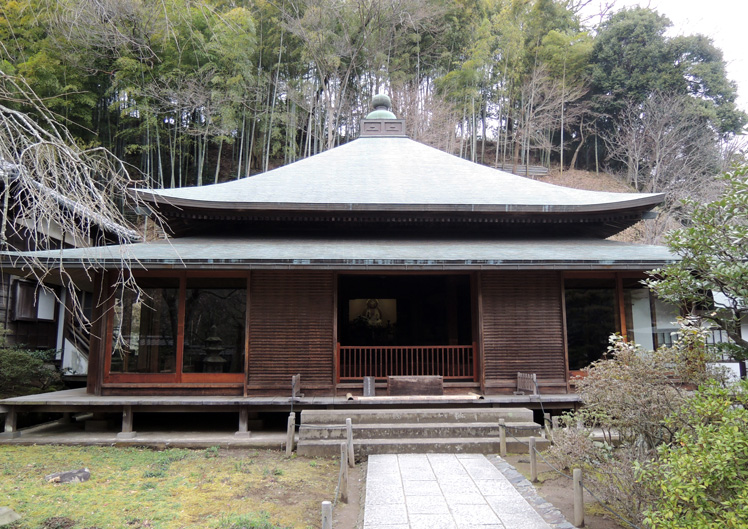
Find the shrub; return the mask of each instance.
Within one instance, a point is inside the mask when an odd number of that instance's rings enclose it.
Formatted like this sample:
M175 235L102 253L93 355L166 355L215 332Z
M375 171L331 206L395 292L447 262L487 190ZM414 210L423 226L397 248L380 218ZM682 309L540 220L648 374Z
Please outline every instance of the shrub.
M34 351L12 346L0 345L0 397L4 398L47 391L61 387L61 377L59 372L52 363L55 355L55 351Z
M612 336L607 357L592 364L587 371L587 376L578 381L577 388L584 406L581 410L566 417L566 423L572 425L581 422L587 427L600 429L604 433L603 441L592 442L587 431L568 431L554 432L554 444L548 455L557 463L567 468L578 467L584 470L585 480L600 498L630 520L639 522L643 521L643 513L655 501L652 487L636 477L637 473L659 459L663 447L672 446L681 432L693 428L693 416L683 411L690 401L696 387L713 379L721 381L723 374L706 369L706 364L710 360L703 329L689 321L682 321L678 338L672 346L646 351L633 343L626 342L619 336Z
M667 420L667 425L688 416L692 426L678 431L672 443L658 447L659 458L640 468L638 481L647 485L652 504L643 518L654 529L702 529L743 528L748 527L748 419L748 382L742 381L739 387L729 390L713 385L702 388L672 417Z

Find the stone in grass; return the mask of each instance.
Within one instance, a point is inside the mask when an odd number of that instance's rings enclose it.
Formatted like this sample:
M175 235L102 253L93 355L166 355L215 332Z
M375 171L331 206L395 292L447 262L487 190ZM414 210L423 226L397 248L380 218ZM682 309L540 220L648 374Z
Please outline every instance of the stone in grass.
M8 525L17 521L22 517L11 509L6 507L0 507L0 526Z
M88 481L90 478L90 473L88 468L84 468L79 470L70 471L55 473L45 476L45 481L52 483L78 483Z

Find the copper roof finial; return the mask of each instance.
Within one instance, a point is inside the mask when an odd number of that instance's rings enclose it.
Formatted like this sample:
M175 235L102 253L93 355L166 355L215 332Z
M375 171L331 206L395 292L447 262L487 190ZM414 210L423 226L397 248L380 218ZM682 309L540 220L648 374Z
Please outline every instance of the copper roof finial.
M372 107L375 109L367 115L365 119L396 119L396 116L390 111L391 107L391 100L386 94L378 94L372 97Z

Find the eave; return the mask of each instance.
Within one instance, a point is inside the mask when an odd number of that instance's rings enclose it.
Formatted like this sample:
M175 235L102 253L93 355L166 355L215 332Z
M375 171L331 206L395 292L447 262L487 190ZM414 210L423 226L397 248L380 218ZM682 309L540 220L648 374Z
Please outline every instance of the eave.
M415 271L523 270L648 270L676 261L676 257L663 247L591 239L503 240L486 239L458 240L446 238L434 240L393 239L387 238L360 240L344 238L256 237L186 237L181 239L110 247L72 249L61 252L35 252L26 254L51 267L64 266L67 271L81 270L87 265L95 264L98 268L119 270L127 266L141 271L178 270L327 269L345 271L368 270ZM21 254L4 254L2 258L5 268L23 269Z

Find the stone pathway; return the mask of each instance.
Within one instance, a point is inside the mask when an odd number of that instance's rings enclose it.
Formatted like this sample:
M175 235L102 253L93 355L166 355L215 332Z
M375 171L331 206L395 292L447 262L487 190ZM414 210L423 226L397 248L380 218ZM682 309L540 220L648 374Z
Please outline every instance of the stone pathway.
M481 454L394 454L369 456L367 473L364 529L566 529L573 528L556 509L537 497L533 487L530 493L524 483L512 483L520 480L510 474L511 482L499 468L504 464L504 471L512 468L497 457L492 457L496 464ZM530 506L529 499L536 507Z

